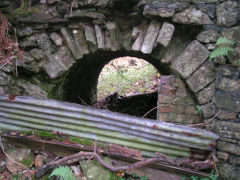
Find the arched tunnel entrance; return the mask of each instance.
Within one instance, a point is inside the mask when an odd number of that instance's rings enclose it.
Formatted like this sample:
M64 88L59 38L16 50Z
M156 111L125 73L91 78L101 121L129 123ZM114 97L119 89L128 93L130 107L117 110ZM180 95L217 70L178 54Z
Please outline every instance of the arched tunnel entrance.
M87 55L84 60L78 63L72 68L64 85L64 100L69 102L73 102L86 105L93 105L97 103L97 91L98 79L101 72L105 65L109 63L113 59L125 56L128 56L142 58L146 61L152 65L158 70L160 74L165 75L170 75L169 67L168 69L165 64L164 66L158 61L157 61L150 57L150 56L135 52L131 52L119 51L115 52L97 51L97 52ZM132 99L126 98L120 98L118 102L108 106L106 109L132 115L139 116L143 115L152 108L157 106L157 92L149 93L144 96L140 95L135 95ZM153 119L156 119L156 111L153 111L150 117ZM147 105L148 108L144 110L139 107L144 107ZM130 107L135 103L134 107ZM139 110L137 106L140 108ZM144 98L144 105L143 103Z

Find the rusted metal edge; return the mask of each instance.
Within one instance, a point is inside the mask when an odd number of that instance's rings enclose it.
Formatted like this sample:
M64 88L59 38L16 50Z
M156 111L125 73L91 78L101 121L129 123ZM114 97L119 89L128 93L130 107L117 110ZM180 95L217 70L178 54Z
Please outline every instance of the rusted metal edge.
M54 149L61 149L61 151L65 151L64 150L68 151L66 155L71 155L69 154L74 152L81 151L93 151L93 147L86 146L75 144L70 144L62 142L56 142L45 140L41 140L33 138L20 136L11 135L7 134L3 134L2 137L6 138L8 141L14 144L30 148L36 150L44 150L48 151L49 150L49 146ZM189 176L197 176L207 178L211 177L210 176L210 175L206 173L194 170L187 168L182 168L162 163L154 163L146 166L147 167L158 170L163 170L172 173L176 173ZM128 156L121 155L117 154L113 155L112 153L111 158L124 161L130 163L134 163L140 161L140 160L141 159ZM105 155L109 156L108 152L103 151L102 154ZM33 142L35 144L32 146Z

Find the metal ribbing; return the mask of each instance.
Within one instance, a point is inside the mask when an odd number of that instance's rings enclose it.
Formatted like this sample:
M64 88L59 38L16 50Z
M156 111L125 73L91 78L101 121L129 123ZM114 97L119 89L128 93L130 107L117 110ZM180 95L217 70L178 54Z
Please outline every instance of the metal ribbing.
M143 150L150 153L156 152L160 152L171 155L188 157L192 155L191 148L207 150L212 150L215 141L218 137L216 134L200 129L183 126L179 126L167 123L128 116L118 113L114 113L102 110L95 109L84 106L52 100L39 100L27 97L18 97L10 103L7 95L0 95L0 124L2 128L12 129L13 128L20 130L25 128L28 129L35 129L52 131L56 130L66 134L106 142L113 143Z

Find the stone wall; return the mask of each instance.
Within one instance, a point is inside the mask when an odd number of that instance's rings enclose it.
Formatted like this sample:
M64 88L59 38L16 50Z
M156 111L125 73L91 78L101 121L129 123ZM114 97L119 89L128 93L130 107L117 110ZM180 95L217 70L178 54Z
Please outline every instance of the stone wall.
M218 152L218 157L222 160L219 167L221 179L240 179L240 172L239 115L240 109L239 68L235 60L238 49L224 58L209 59L210 52L215 48L217 39L222 36L234 39L239 48L240 42L240 6L238 0L162 0L131 0L127 1L117 0L76 0L71 6L71 2L66 0L34 0L31 7L21 6L13 0L1 0L0 5L0 11L4 12L16 29L20 47L26 51L22 61L17 64L19 77L14 76L11 66L5 66L0 72L0 93L9 93L27 95L43 98L53 98L73 102L91 104L95 101L98 75L105 64L114 58L128 55L142 58L154 65L164 77L159 96L159 107L158 119L166 121L177 122L180 118L182 123L200 123L199 117L194 114L196 105L202 108L202 121L209 121L214 125L206 127L222 136L217 144ZM190 98L188 103L181 106L172 103L172 99L183 98L178 103L184 103L186 94Z

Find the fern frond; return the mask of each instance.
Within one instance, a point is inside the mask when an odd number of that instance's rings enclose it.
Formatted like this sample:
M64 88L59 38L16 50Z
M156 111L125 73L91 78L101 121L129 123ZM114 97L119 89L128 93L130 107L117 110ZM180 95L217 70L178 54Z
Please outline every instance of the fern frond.
M216 43L216 45L221 45L225 44L226 46L226 44L230 45L234 45L236 43L232 40L230 40L225 37L221 37L220 39L219 37Z
M64 179L65 180L71 180L75 179L73 172L68 166L60 166L54 169L49 177L55 176L59 176L59 177Z
M215 50L211 52L210 57L210 59L213 59L217 57L226 56L228 53L233 51L233 48L228 46L222 46L215 49Z

